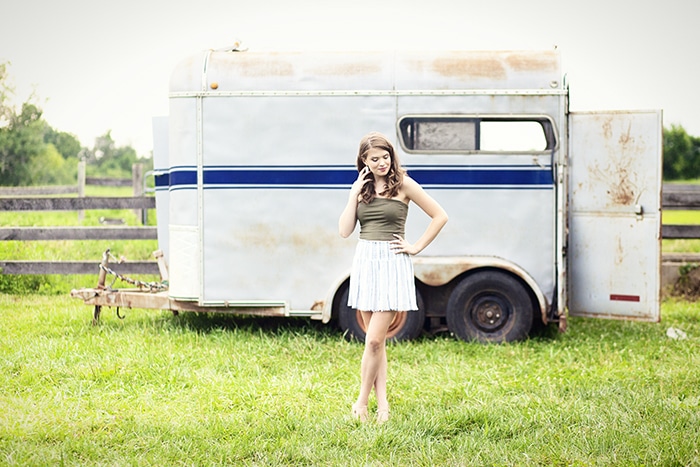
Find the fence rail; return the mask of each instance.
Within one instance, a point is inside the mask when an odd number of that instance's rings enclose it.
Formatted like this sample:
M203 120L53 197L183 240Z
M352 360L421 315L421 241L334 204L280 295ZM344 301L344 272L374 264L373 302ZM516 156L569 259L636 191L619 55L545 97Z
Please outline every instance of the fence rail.
M67 185L69 186L61 185L62 186L56 185L54 186L44 186L22 187L0 187L0 197L13 196L51 195L72 194L79 194L79 185Z
M82 191L80 185L53 185L51 186L12 187L0 187L0 197L17 196L52 195L78 194ZM99 186L124 187L132 186L134 180L125 178L91 177L86 177L84 185Z
M155 209L155 198L146 196L122 197L35 198L30 198L27 189L1 188L0 195L16 193L25 197L0 198L0 211L65 210L116 209ZM82 240L138 240L157 239L156 227L0 227L0 241ZM99 271L99 260L91 261L37 261L4 260L0 262L0 274L92 274ZM663 209L674 210L700 210L700 185L675 185L666 184L663 189L662 204ZM662 239L700 239L700 225L672 225L662 225ZM124 274L159 274L156 261L130 261L111 265L115 271ZM664 261L679 262L687 261L700 262L700 254L664 254ZM74 187L56 187L62 190Z
M662 239L696 239L700 238L700 225L662 225Z
M155 197L150 197L143 196L139 197L95 197L73 198L0 198L0 211L46 211L69 210L120 209L151 209L155 208Z
M663 209L678 210L696 210L700 208L700 192L683 192L680 191L676 192L664 192L662 198L662 205ZM700 186L698 188L700 191Z
M126 178L97 177L85 177L85 185L103 186L120 187L127 187L133 185L133 180Z
M50 261L0 261L0 268L2 274L19 275L23 274L30 275L58 274L63 275L76 275L99 274L100 261L62 261L58 262ZM122 274L149 274L156 275L160 273L156 261L127 261L120 263L110 263L109 267L116 272Z
M664 184L662 196L662 209L667 210L696 210L700 209L700 185ZM661 237L665 239L700 239L700 225L687 225L665 224L662 227Z
M155 227L134 227L127 226L123 227L0 227L0 241L11 241L62 240L105 240L109 239L128 240L136 240L157 239L157 231Z

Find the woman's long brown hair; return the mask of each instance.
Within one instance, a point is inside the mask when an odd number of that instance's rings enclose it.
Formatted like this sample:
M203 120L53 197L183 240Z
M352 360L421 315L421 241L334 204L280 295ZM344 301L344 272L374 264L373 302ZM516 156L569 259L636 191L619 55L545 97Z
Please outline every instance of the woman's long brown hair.
M366 183L363 187L360 194L362 202L369 204L373 199L379 195L389 198L393 198L397 196L403 181L403 177L406 172L401 166L393 146L385 136L377 132L371 132L362 138L360 144L356 164L359 172L366 166L365 160L370 149L375 148L385 150L389 153L391 162L389 170L386 177L386 182L384 189L381 193L375 192L375 183ZM374 176L371 172L368 176L374 181Z

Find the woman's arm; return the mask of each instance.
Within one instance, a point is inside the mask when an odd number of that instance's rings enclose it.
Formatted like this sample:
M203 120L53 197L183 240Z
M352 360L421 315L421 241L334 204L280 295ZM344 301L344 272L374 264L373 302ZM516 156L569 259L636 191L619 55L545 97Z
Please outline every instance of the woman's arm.
M351 235L355 228L357 221L357 210L358 200L362 187L372 179L364 177L369 173L369 167L365 166L360 172L357 179L353 184L351 188L347 203L339 219L339 232L342 238L346 238Z
M440 204L436 201L415 181L406 175L402 185L402 190L405 196L421 208L432 220L423 234L413 245L409 243L399 235L394 235L398 238L392 242L392 247L396 253L406 253L412 255L416 255L426 248L437 236L448 220L447 214Z

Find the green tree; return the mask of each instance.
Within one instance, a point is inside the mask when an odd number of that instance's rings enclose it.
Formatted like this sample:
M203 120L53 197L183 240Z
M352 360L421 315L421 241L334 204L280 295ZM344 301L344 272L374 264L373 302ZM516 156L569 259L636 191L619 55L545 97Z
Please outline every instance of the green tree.
M57 150L53 144L44 144L42 151L32 159L29 165L29 170L32 175L32 183L40 185L64 185L75 184L77 180L77 157L72 157L65 160L61 153Z
M42 118L42 109L30 100L22 104L21 108L18 112L9 100L15 92L9 84L6 63L1 63L0 68L0 185L28 185L41 181L51 180L67 182L66 177L65 160L57 151L54 145L48 145L45 141L48 126ZM56 134L55 141L65 147L67 151L72 151L70 139L63 136L52 130Z
M700 178L700 137L691 136L692 149L688 156L691 162L692 161L689 165L689 170L692 175L692 178Z
M44 132L44 142L48 144L52 144L59 153L67 160L71 158L78 159L81 151L83 149L78 139L75 135L69 133L56 130L47 123L45 123Z
M9 113L6 125L0 128L0 185L23 185L32 183L32 174L30 169L31 161L44 150L43 133L44 124L41 119L42 111L36 105L29 103L24 103L19 113Z
M130 146L117 146L111 135L111 131L107 131L104 135L96 138L93 149L87 152L86 159L88 163L87 170L88 174L92 176L129 178L132 173L132 165L137 162L143 163L148 166L152 164L151 159L139 158L134 148Z
M689 135L683 127L679 125L671 125L671 127L664 129L663 146L663 176L664 180L677 180L692 179L700 177L700 138Z

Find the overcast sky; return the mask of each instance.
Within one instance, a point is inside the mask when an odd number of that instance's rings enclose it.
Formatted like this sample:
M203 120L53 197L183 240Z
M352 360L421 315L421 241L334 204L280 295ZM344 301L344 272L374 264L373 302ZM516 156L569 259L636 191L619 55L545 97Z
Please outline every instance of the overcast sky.
M557 45L570 86L571 110L664 109L664 125L681 124L691 135L700 136L700 62L697 49L700 44L700 2L693 0L485 0L362 0L342 1L274 0L268 1L210 0L206 1L128 0L115 1L89 0L0 0L0 62L10 62L9 75L17 92L13 102L20 105L34 91L48 121L54 128L75 134L85 146L92 147L95 138L110 129L117 145L133 145L141 156L151 153L151 117L167 114L169 77L177 62L194 52L224 47L239 39L251 50L393 50L426 49L436 50L550 49Z

